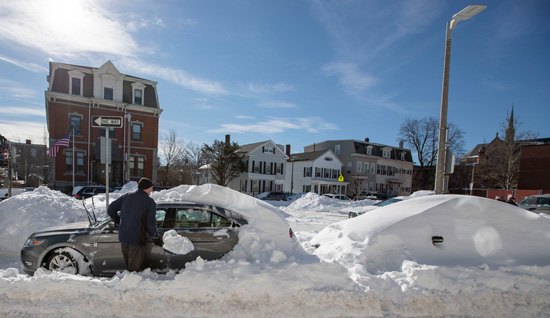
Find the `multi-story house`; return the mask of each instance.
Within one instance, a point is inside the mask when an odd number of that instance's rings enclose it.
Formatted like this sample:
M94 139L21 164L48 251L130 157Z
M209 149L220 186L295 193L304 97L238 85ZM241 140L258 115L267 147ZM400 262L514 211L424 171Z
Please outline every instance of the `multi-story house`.
M102 184L120 185L145 176L156 182L156 176L159 117L162 111L159 105L156 82L120 73L110 60L98 68L50 62L50 72L47 78L49 85L45 95L45 103L50 147L71 131L70 147L61 148L55 157L50 160L49 186L53 188L67 190L73 185ZM111 116L123 118L122 128L109 128L106 152L104 145L106 132L104 127L92 127L93 116ZM101 158L104 152L110 153L109 180L106 180L106 166Z
M345 182L349 183L345 194L352 197L363 192L370 193L380 193L387 194L391 196L398 195L407 195L411 194L413 163L411 152L409 149L404 149L402 144L398 147L389 146L370 142L367 137L365 141L353 140L331 140L318 143L304 147L304 152L312 152L322 150L332 150L337 157L341 160L344 166L342 172Z
M284 189L286 163L289 158L283 149L283 146L275 144L272 140L265 141L241 146L240 153L244 155L244 159L247 164L247 171L231 182L228 186L233 189L254 196L262 192L275 191L283 191Z
M45 145L36 144L32 144L31 140L26 140L25 143L11 143L12 158L11 159L13 169L15 173L14 179L20 181L24 185L28 187L37 187L43 184L45 175L48 169L47 162L47 149Z
M346 193L348 182L338 180L341 174L343 163L330 149L295 154L291 154L286 166L285 184L284 189L288 193L314 192L318 194L333 193Z

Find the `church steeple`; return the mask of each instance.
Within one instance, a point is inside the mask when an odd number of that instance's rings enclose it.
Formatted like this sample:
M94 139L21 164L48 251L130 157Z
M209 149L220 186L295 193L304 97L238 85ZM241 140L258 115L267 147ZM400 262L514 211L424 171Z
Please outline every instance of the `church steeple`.
M512 105L512 108L509 119L508 120L508 127L506 128L505 135L505 141L508 143L510 143L514 141L515 140L515 136L514 117L514 105Z

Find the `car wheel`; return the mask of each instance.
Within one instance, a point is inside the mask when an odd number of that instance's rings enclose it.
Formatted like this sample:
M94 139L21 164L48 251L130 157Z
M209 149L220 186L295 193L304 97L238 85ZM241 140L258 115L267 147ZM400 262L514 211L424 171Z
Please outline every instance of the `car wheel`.
M66 250L61 250L59 249L54 251L48 259L45 266L48 270L61 272L75 275L80 273L78 263L75 258L71 253Z
M349 212L348 217L349 218L354 218L358 216L357 213L353 212Z

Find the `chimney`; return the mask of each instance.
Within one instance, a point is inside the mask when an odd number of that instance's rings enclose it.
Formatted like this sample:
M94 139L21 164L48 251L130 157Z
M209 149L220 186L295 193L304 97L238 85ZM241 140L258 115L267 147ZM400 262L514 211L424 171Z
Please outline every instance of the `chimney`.
M286 155L290 157L291 151L291 146L292 145L288 144L286 146Z
M230 144L230 135L228 134L226 135L225 136L225 142L227 145Z
M369 138L367 138L369 137L365 138L365 142L369 142Z
M31 145L31 140L29 139L27 139L26 142L27 145Z
M399 148L402 149L403 149L404 143L404 142L402 139L399 143Z

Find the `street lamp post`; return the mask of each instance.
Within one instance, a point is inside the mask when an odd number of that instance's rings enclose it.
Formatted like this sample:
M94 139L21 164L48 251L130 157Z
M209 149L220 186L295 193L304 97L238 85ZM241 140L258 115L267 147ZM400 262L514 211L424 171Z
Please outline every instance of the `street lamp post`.
M448 93L449 85L450 62L451 44L452 32L459 21L467 20L484 10L488 6L484 5L470 5L459 12L452 17L452 20L447 22L446 33L445 59L444 62L444 72L440 118L439 131L438 150L434 194L440 194L447 193L448 185L446 181L445 170L446 164L447 126Z

